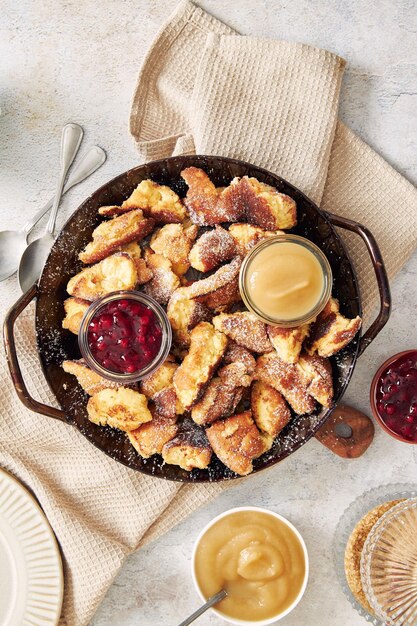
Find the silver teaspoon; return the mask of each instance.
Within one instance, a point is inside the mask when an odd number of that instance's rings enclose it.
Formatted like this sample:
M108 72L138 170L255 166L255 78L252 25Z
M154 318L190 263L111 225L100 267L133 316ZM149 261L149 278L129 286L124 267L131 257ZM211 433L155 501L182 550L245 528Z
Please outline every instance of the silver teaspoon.
M224 599L227 595L227 591L223 589L216 594L210 597L204 605L203 605L196 611L185 620L178 625L180 626L187 626L197 619L199 617L206 611L214 605Z
M21 289L25 292L37 281L42 271L50 250L54 242L54 230L57 212L61 199L65 180L69 169L75 157L81 142L83 134L82 128L76 124L70 123L63 127L61 141L60 162L61 168L57 190L52 209L47 226L46 232L44 236L32 242L26 249L23 254L19 265L18 278Z
M37 223L49 210L53 204L55 198L51 198L21 229L17 231L9 230L0 232L0 281L3 281L17 271L21 257L27 245L27 237ZM98 146L92 146L82 158L80 162L74 166L63 189L63 194L77 184L83 181L100 167L106 161L106 154L104 150Z

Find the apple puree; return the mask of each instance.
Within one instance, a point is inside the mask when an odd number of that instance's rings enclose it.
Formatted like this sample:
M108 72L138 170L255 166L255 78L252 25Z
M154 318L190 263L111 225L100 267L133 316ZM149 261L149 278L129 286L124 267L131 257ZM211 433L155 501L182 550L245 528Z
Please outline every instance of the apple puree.
M230 617L250 621L268 619L281 614L292 604L298 595L303 584L306 567L303 548L296 534L282 521L267 513L256 511L243 511L234 513L219 520L202 537L196 550L195 565L196 576L203 595L207 598L224 588L228 591L228 596L216 606L217 610Z

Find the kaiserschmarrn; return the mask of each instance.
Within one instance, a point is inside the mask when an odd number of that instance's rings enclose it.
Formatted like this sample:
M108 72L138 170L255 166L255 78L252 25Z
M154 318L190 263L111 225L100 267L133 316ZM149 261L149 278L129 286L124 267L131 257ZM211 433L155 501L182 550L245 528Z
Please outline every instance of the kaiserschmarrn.
M132 452L145 459L160 454L160 462L176 465L188 472L209 468L214 454L232 472L242 476L252 472L255 460L279 442L280 433L293 418L333 404L333 375L330 357L349 343L361 326L361 318L348 319L340 313L338 301L332 298L313 323L294 328L282 328L265 324L244 306L239 290L239 274L243 259L258 242L283 233L297 224L297 210L295 200L253 177L234 178L227 186L217 186L205 171L194 166L182 170L176 191L186 182L187 190L183 199L170 187L148 179L141 181L125 200L120 197L97 211L103 220L93 231L91 240L79 255L79 260L88 266L69 279L61 326L70 333L78 334L82 317L93 301L115 290L140 291L156 300L166 311L173 337L170 354L163 364L147 378L128 386L105 379L90 368L84 360L63 360L62 369L74 376L89 398L86 402L87 417L95 424L121 431L124 445L132 444Z

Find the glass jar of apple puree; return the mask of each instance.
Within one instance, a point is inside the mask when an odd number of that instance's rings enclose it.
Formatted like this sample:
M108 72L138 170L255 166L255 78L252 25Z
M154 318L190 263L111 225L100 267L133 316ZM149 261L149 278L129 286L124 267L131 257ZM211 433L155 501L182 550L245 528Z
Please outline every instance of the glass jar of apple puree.
M241 267L239 281L241 296L248 309L266 323L283 327L295 327L312 321L324 307L330 298L332 286L332 274L329 262L323 252L312 241L297 235L283 234L268 238L258 243L245 258Z

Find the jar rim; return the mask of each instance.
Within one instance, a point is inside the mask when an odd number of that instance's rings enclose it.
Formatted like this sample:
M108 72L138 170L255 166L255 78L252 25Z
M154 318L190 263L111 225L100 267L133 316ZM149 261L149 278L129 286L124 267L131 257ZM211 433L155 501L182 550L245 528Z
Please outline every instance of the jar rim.
M267 324L287 328L296 327L313 321L324 308L331 297L332 287L332 272L329 261L323 251L312 241L304 237L290 233L272 236L262 240L255 245L246 256L243 261L240 269L239 278L239 288L242 299L248 309L262 321ZM289 319L280 319L269 316L258 307L250 296L246 286L246 282L247 272L251 262L262 249L278 243L295 243L303 246L309 249L314 255L319 262L323 272L323 290L320 298L315 307L299 318Z
M132 290L121 290L106 294L98 299L92 302L82 317L78 334L78 343L82 356L90 368L98 374L109 381L130 384L141 380L149 376L158 369L166 359L170 351L172 340L172 331L171 326L165 311L158 302L146 294ZM160 325L162 332L162 337L160 349L154 359L143 369L133 373L114 372L107 369L95 359L89 347L87 333L90 322L100 309L108 303L120 299L131 299L142 303L149 307L156 316Z

